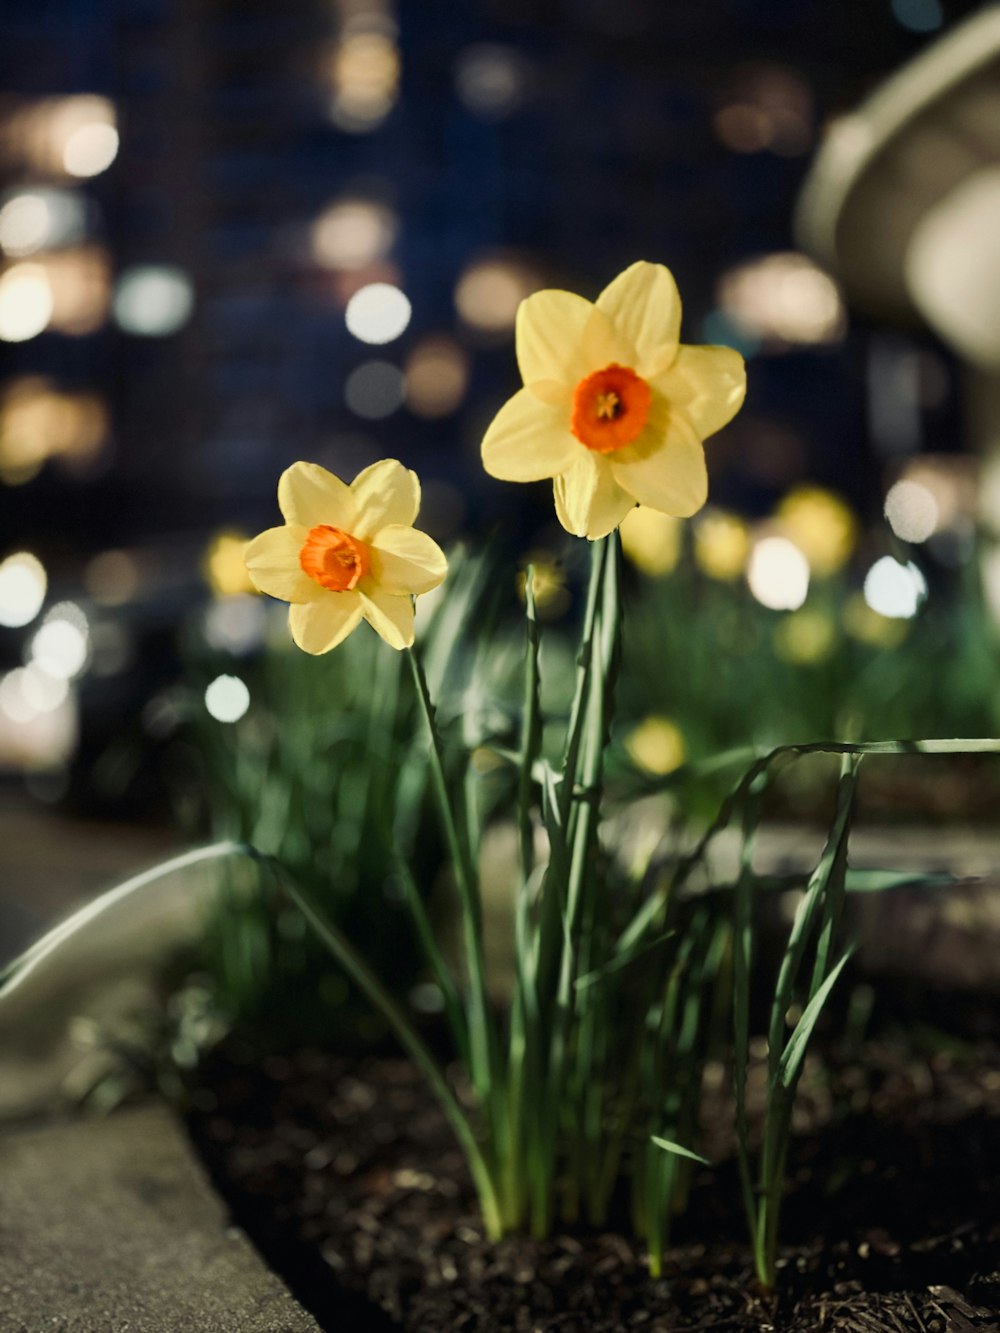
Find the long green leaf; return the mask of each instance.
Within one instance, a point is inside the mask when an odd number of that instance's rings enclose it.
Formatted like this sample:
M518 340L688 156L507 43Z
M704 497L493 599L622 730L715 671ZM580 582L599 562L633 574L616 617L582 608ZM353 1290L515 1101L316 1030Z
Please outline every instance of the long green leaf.
M778 1062L774 1081L787 1090L793 1087L801 1070L810 1037L825 1004L837 980L853 953L853 948L846 951L832 969L806 1006Z
M670 1140L657 1135L650 1135L651 1142L661 1149L673 1155L694 1161L707 1166L712 1166L711 1161L703 1156Z

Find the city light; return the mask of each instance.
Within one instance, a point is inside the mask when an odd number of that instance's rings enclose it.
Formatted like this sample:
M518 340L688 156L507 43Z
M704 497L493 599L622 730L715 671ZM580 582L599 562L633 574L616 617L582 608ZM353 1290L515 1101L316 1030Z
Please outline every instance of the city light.
M911 543L924 543L938 528L940 516L939 504L932 492L925 486L916 481L903 479L895 483L887 494L884 507L885 516L896 536Z
M927 585L922 573L913 562L904 565L890 556L884 556L874 563L864 581L864 599L870 609L887 618L894 619L908 619L914 616L927 595Z
M53 607L31 641L30 651L31 659L42 671L57 679L69 680L80 674L86 665L89 652L89 627L83 612L74 603L64 602Z
M761 339L765 350L777 351L786 345L829 344L840 340L845 330L846 317L839 289L833 279L805 256L794 252L782 252L761 257L737 266L723 275L718 285L717 295L720 306L737 328Z
M467 389L469 368L467 355L457 342L446 336L440 335L426 338L411 351L405 366L405 393L407 405L416 415L431 419L442 418L457 409Z
M114 318L123 331L133 335L151 337L168 336L178 331L189 320L194 304L194 290L191 280L182 269L169 265L138 265L125 270L117 281L113 301Z
M809 564L802 552L789 539L779 536L761 538L753 547L747 571L747 580L751 593L764 606L775 611L795 611L804 603L809 589Z
M99 120L82 125L71 133L63 148L63 166L70 175L80 178L94 177L107 169L116 158L119 146L119 135L114 125Z
M362 418L373 420L383 419L393 414L404 402L404 376L397 366L385 361L370 361L359 366L348 376L344 391L345 401L350 410Z
M22 551L10 555L0 563L0 626L16 628L29 624L39 614L45 599L47 588L46 570L39 559L31 553Z
M246 685L239 677L224 674L217 677L206 688L204 699L206 709L213 718L223 723L234 723L245 715L250 705L250 694Z
M459 315L470 327L488 334L497 334L505 332L513 327L518 306L539 284L525 266L514 260L497 258L479 261L467 268L460 278L455 290L455 302Z
M23 258L46 248L76 245L84 236L86 221L86 202L72 191L47 188L35 188L9 195L0 209L0 249L13 258Z
M457 58L455 68L455 89L460 100L470 112L486 120L499 120L515 111L523 99L528 73L527 61L515 48L497 43L478 43L463 50Z
M355 337L368 344L383 345L395 340L405 331L411 319L411 305L407 297L399 288L384 282L375 282L362 287L350 299L345 310L345 319L348 330Z
M398 219L390 209L380 204L362 199L344 199L331 205L313 223L310 235L313 257L324 267L349 271L361 269L386 255L394 243L398 229Z
M0 278L0 340L11 342L28 341L43 332L49 324L53 311L53 294L48 275L42 266L32 263L19 263L7 270Z

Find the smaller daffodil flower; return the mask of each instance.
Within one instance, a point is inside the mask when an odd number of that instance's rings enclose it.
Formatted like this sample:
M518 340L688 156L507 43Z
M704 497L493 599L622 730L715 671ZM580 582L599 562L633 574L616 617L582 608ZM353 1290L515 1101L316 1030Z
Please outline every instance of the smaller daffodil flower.
M730 348L680 345L681 302L674 279L665 266L639 261L618 276L593 303L569 292L548 289L533 294L520 304L516 324L516 351L524 387L502 407L483 439L482 456L486 471L500 480L526 482L553 478L557 516L568 531L594 540L613 531L636 503L675 517L689 517L704 505L708 492L703 442L736 414L746 393L743 357Z
M247 546L246 565L255 586L262 592L290 603L290 630L296 646L313 655L327 652L343 641L364 618L396 650L414 643L414 596L437 587L445 579L447 564L443 552L429 536L413 527L421 502L418 476L396 460L383 460L363 470L350 485L316 464L296 462L282 474L278 488L278 501L285 525L262 532Z

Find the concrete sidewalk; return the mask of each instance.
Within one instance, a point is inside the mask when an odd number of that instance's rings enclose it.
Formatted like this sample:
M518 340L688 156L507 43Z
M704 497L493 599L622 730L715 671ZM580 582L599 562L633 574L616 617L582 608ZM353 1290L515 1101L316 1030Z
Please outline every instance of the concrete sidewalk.
M4 1333L191 1333L320 1333L318 1324L304 1312L256 1254L243 1234L229 1225L223 1205L211 1189L179 1126L165 1107L155 1104L99 1118L65 1121L23 1129L8 1127L0 1136L0 1330Z

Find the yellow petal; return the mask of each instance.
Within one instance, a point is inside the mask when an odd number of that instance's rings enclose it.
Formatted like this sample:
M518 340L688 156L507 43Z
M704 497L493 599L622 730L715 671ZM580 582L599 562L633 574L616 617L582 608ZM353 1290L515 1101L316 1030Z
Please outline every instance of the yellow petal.
M569 292L553 289L546 289L533 294L521 302L517 312L515 329L517 358L524 385L529 386L536 382L554 382L572 387L593 367L583 361L581 351L585 332L594 306L584 298Z
M247 546L245 555L246 565L254 586L263 593L293 603L302 603L314 600L326 590L302 570L299 560L299 554L308 534L306 527L287 525L268 530L253 539Z
M635 443L617 452L609 463L615 479L626 492L641 504L675 517L688 517L703 507L707 498L707 475L703 446L682 412L669 409L659 395L654 395L649 424Z
M349 487L332 473L318 465L305 462L296 462L281 475L278 488L278 503L282 514L288 524L303 526L307 529L324 523L351 532L356 516L356 509Z
M442 549L426 534L411 527L392 525L382 529L370 549L372 558L371 579L372 585L389 594L417 594L426 592L438 586L446 578L447 562Z
M487 473L500 480L526 482L550 478L570 467L582 447L570 433L568 408L543 403L526 389L522 389L504 404L488 428L482 444L482 462Z
M670 271L663 265L640 261L633 264L615 279L598 297L597 307L611 317L619 334L634 350L636 360L631 365L645 379L660 374L671 365L677 353L681 316L681 301L676 284Z
M362 615L361 595L354 591L334 592L320 590L325 594L317 600L290 607L289 621L292 637L297 646L306 652L315 655L327 652L337 646L357 627Z
M636 501L618 485L606 460L583 448L574 465L554 480L554 496L557 515L563 527L575 535L593 540L605 536L617 527Z
M368 622L391 647L399 650L411 646L414 640L414 609L411 597L391 594L377 588L360 594L364 617Z
M421 492L417 475L395 460L382 460L363 470L352 483L350 489L357 508L358 514L352 534L368 541L382 528L388 525L412 525L419 511Z
M704 440L720 429L733 418L743 403L746 390L746 372L743 358L738 352L726 347L681 345L674 365L657 383L668 400L681 407L700 439Z

